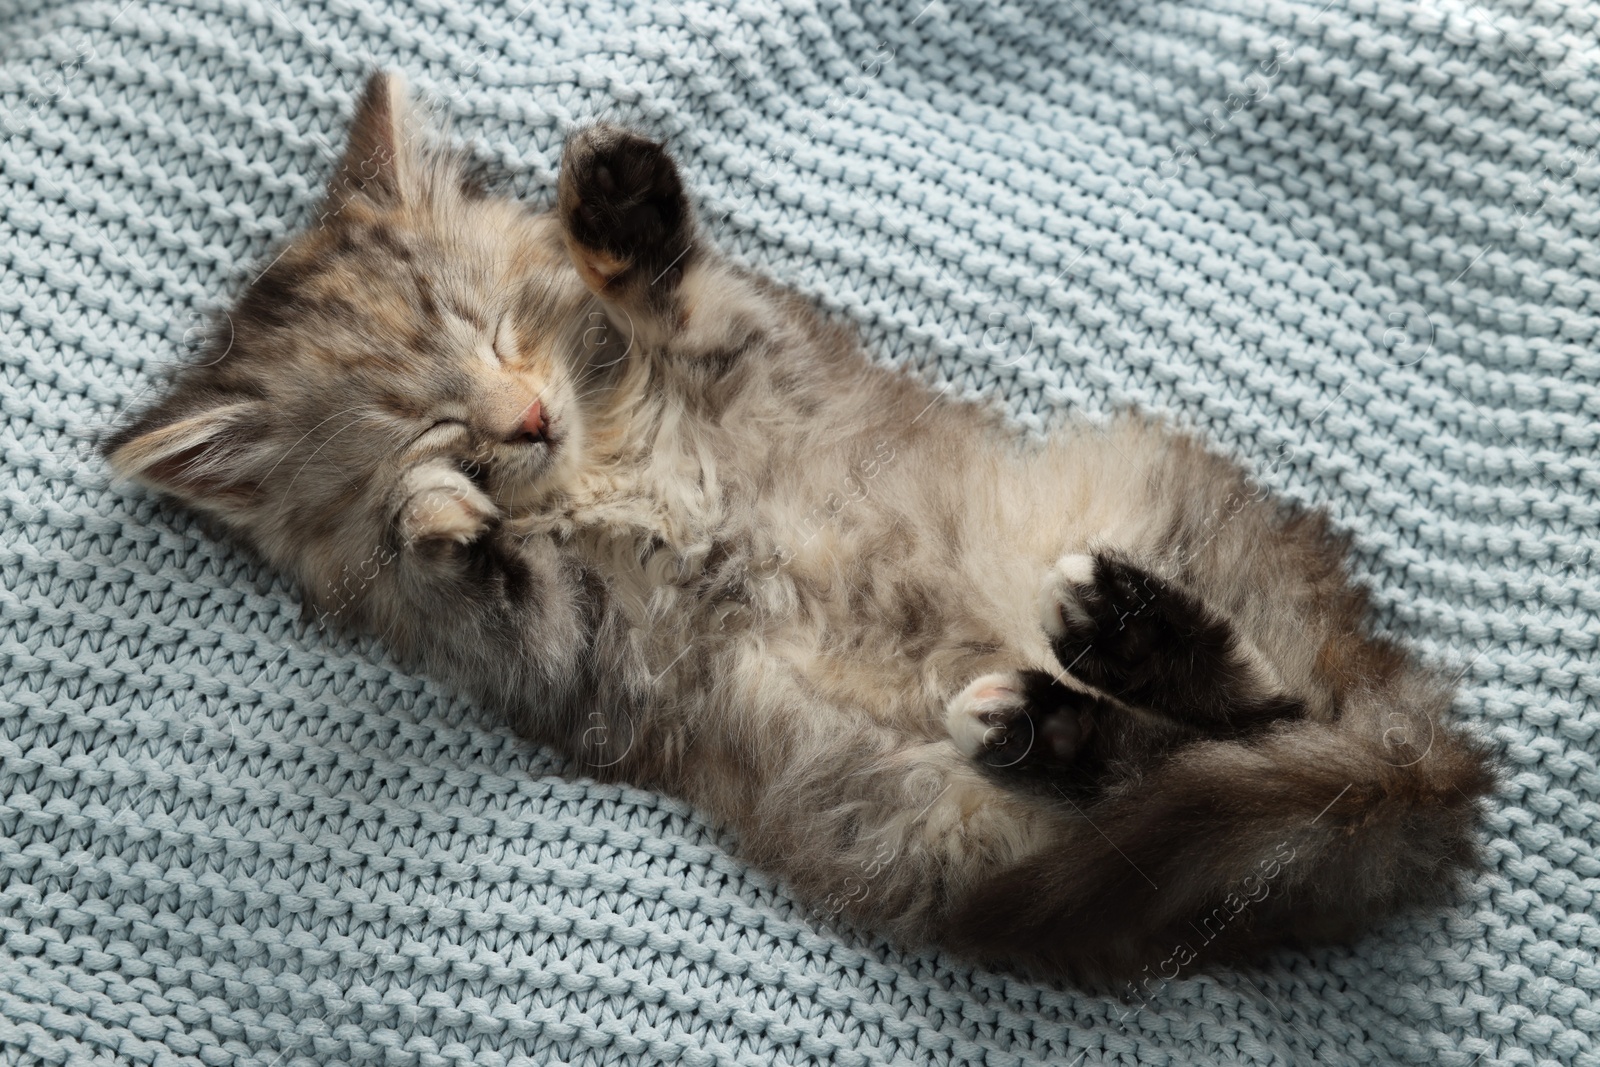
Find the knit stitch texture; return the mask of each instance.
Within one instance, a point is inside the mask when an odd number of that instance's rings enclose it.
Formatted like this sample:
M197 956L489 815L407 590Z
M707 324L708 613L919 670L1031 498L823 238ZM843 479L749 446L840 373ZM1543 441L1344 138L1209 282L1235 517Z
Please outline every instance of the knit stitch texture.
M1600 1065L1596 538L1600 409L1600 33L1593 5L1542 0L905 0L682 0L333 0L304 7L267 0L0 0L0 1002L0 1062L291 1066L295 1064L1277 1064ZM1402 919L1351 948L1275 957L1260 973L1153 982L1124 999L1042 988L819 924L684 804L634 789L594 785L375 647L307 625L288 585L201 522L109 476L88 441L207 337L206 316L312 211L365 72L401 68L481 162L519 196L548 197L563 134L592 115L638 123L671 140L720 243L856 323L881 357L1005 404L1018 421L1133 406L1172 414L1252 460L1273 491L1324 505L1351 531L1385 625L1463 676L1458 713L1505 753L1507 781L1488 822L1489 870L1454 909Z

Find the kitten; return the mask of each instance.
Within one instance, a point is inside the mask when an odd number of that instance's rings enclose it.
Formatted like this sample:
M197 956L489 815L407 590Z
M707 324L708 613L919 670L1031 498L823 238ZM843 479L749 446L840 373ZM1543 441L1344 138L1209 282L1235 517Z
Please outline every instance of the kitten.
M741 850L819 908L897 938L1036 974L1090 982L1249 956L1279 945L1351 938L1399 907L1433 901L1475 862L1479 805L1495 783L1486 749L1446 723L1451 687L1367 627L1367 604L1324 517L1267 501L1237 465L1146 419L1072 428L1031 444L985 407L944 397L867 359L855 338L793 294L728 262L704 242L676 167L660 145L616 126L590 126L566 144L555 210L539 213L472 188L457 157L426 145L398 78L378 74L366 88L323 211L238 298L229 349L182 371L166 396L107 441L112 466L219 519L295 580L322 617L367 632L573 757L576 770L678 794L738 833Z

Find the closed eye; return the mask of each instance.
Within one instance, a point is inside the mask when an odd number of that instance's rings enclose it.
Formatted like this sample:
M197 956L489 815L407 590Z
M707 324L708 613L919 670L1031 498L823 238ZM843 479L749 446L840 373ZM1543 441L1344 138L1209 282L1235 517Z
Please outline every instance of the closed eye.
M496 330L491 346L496 359L502 364L506 364L509 358L518 355L518 347L515 334L509 318L502 318Z
M442 419L436 421L416 436L408 447L408 451L424 450L442 446L454 442L467 432L467 427L462 421L451 419Z

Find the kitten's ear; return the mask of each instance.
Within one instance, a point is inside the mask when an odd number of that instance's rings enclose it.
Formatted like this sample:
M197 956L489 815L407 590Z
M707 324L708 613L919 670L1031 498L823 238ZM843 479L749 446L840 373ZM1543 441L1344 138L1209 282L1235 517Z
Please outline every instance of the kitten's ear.
M258 497L263 404L253 400L213 398L198 402L175 396L113 434L101 447L111 466L118 473L225 518L240 518Z
M346 149L329 186L328 196L330 207L336 210L356 196L364 196L381 205L394 206L403 199L417 171L417 131L411 120L408 91L403 76L395 72L378 71L370 77L359 99L349 131Z

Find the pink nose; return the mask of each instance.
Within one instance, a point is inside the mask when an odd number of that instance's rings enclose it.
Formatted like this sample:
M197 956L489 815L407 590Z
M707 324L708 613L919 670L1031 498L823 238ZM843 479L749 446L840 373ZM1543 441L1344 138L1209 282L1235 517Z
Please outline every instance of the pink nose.
M541 404L536 400L530 404L523 414L520 425L510 436L513 441L537 441L543 439L547 426Z

